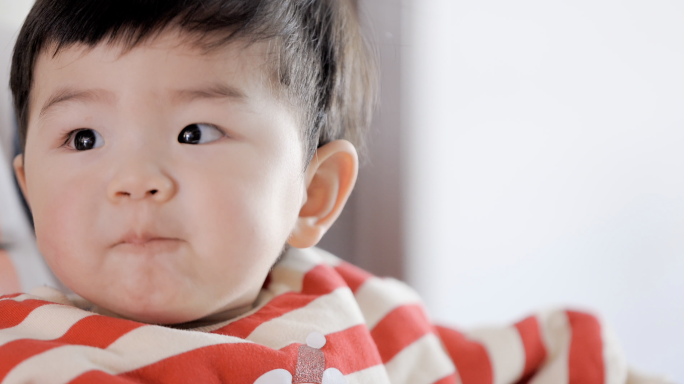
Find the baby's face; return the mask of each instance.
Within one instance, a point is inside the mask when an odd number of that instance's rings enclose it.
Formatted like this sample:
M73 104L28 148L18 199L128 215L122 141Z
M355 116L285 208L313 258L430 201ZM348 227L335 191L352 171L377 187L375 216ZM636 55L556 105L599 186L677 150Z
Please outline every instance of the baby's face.
M53 271L70 289L93 303L130 318L153 323L180 323L253 303L268 272L290 235L305 197L303 150L296 116L269 88L269 69L264 47L258 44L247 48L234 44L208 54L190 46L178 36L168 33L124 53L118 45L101 44L90 50L77 45L64 49L55 57L44 52L36 63L24 161L25 191L34 216L38 246Z

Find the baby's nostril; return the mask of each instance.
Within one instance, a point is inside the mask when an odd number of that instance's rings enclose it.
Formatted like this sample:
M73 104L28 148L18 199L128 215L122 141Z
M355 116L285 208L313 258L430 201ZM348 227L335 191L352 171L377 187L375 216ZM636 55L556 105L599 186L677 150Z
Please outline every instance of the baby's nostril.
M159 191L155 189L156 190L151 190L150 193L151 194L153 195L157 193Z

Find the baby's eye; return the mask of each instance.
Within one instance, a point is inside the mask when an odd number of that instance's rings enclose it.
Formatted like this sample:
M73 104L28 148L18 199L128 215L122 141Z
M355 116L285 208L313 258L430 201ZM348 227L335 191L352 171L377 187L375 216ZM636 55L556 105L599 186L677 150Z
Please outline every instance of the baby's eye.
M79 151L83 151L101 147L104 145L104 140L100 134L96 131L91 129L81 129L72 132L68 140L67 145L68 147Z
M180 133L178 137L178 142L185 144L202 144L215 141L225 136L225 134L216 127L210 124L197 123L186 126Z

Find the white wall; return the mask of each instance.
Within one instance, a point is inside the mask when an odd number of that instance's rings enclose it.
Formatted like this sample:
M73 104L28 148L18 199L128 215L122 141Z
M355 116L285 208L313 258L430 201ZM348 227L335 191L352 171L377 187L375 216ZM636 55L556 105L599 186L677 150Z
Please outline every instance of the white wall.
M11 97L8 84L11 54L16 36L25 18L34 2L33 0L0 0L0 112L0 147L4 152L5 159L9 160L12 154L12 131L11 126L14 124L11 109Z
M16 28L20 26L25 18L34 2L33 0L0 0L0 24L7 26L11 28Z
M405 19L405 154L407 277L426 299L434 318L464 326L511 321L541 306L568 305L599 310L614 327L633 366L668 375L684 383L684 3L668 1L566 0L543 1L465 0L406 0Z

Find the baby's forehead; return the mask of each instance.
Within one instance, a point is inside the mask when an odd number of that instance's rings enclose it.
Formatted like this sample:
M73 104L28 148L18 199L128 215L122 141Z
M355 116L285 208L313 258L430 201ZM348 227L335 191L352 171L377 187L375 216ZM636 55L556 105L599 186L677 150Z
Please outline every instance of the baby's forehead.
M34 85L32 93L32 118L39 117L54 105L70 100L114 100L129 91L148 92L150 96L176 103L202 99L229 100L253 107L273 101L284 102L273 74L271 47L267 42L246 43L242 41L235 41L219 46L213 46L209 49L207 44L182 33L168 32L133 46L116 41L112 42L104 41L93 46L74 44L57 49L53 46L48 47L38 58L34 72Z
M155 66L160 75L171 74L176 70L184 70L183 76L175 76L159 77L169 84L188 82L214 77L230 78L236 83L257 81L253 84L272 84L273 69L270 45L266 42L247 43L240 41L231 42L218 46L208 46L185 34L167 32L134 45L126 44L117 40L111 42L106 40L93 45L78 43L62 46L52 44L42 51L36 60L34 84L40 85L51 78L45 76L46 72L51 76L69 74L76 80L81 74L74 68L85 69L96 67L100 69L100 74L104 77L119 66L131 72L146 66Z

